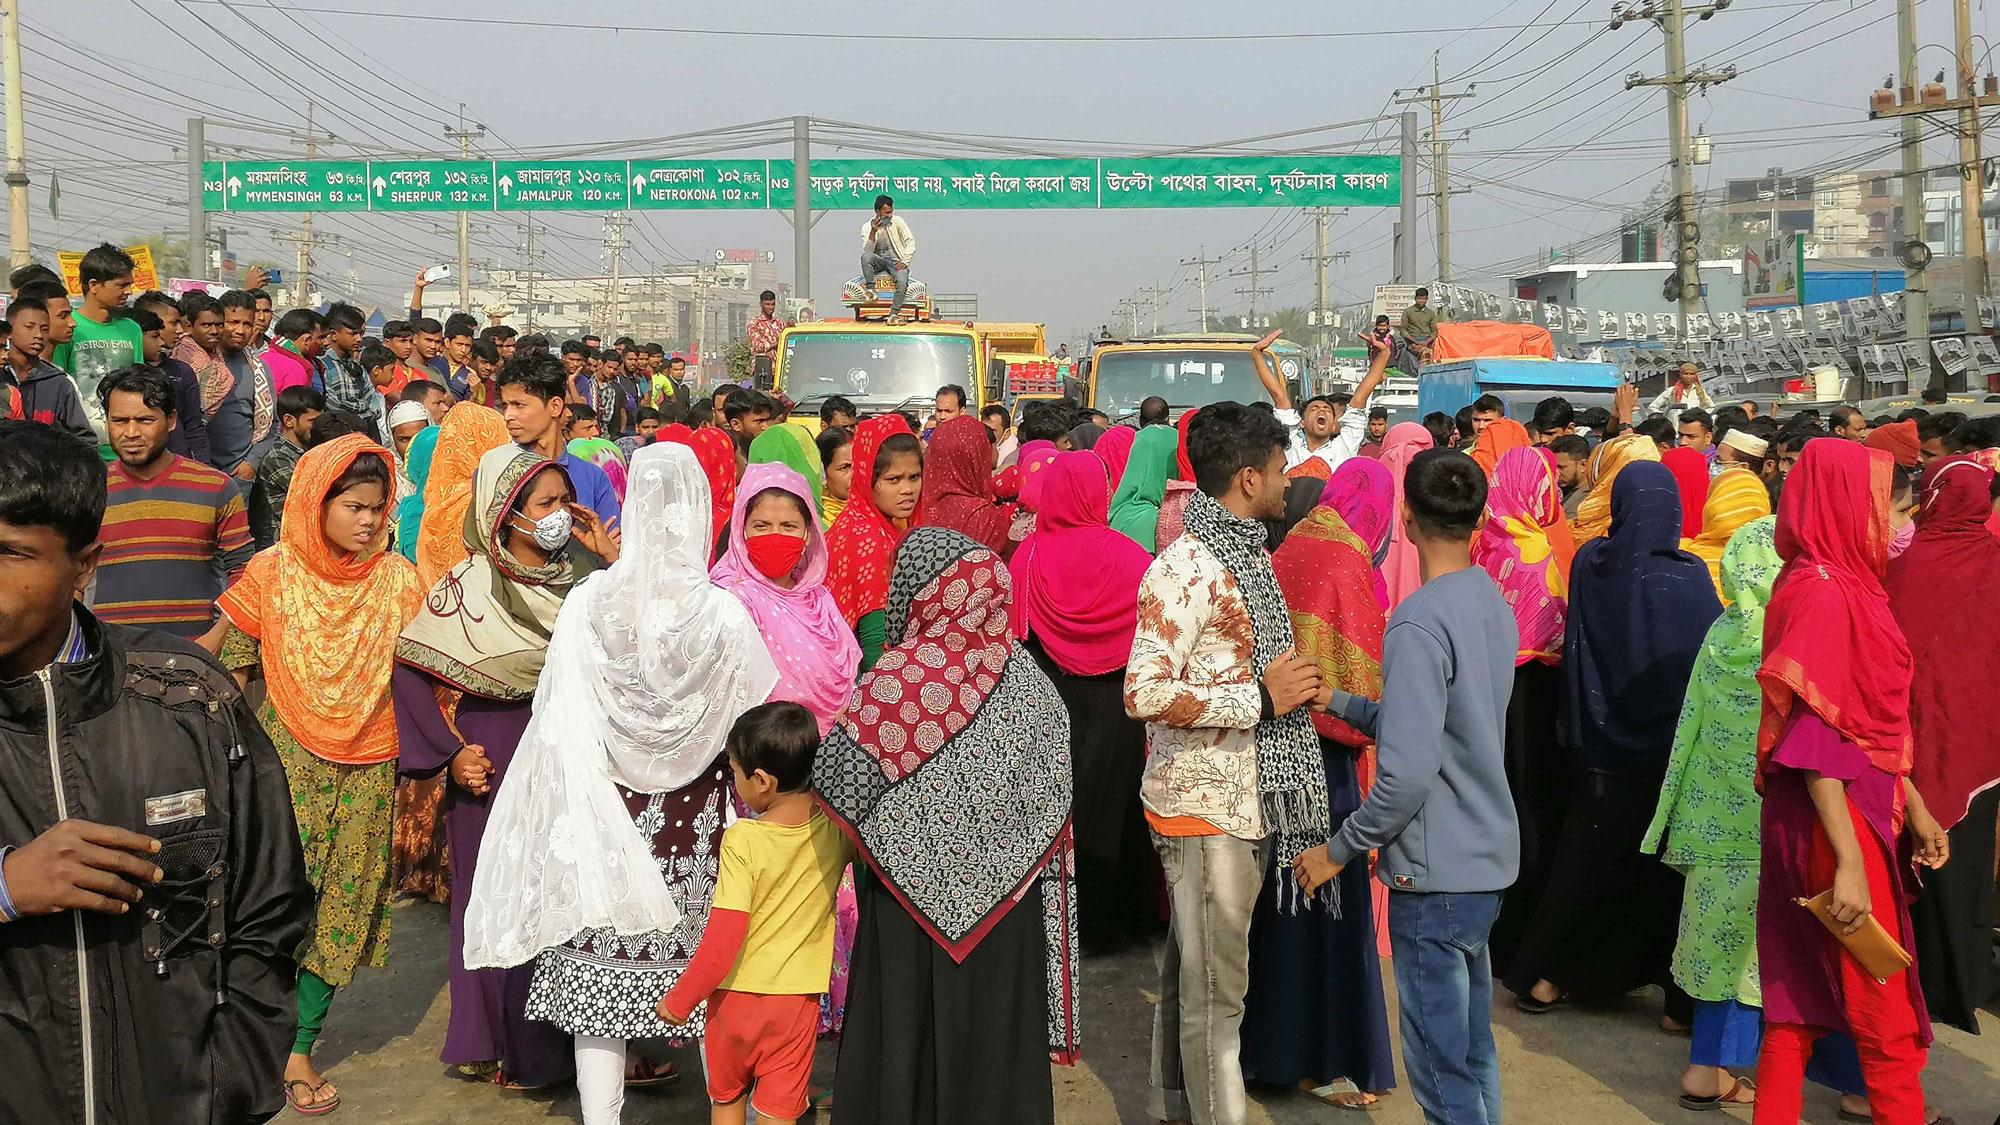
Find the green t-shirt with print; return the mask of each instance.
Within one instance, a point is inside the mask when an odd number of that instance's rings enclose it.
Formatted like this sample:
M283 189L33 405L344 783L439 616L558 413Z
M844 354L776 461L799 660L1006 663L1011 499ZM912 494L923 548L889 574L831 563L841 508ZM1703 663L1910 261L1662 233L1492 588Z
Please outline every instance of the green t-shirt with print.
M74 333L71 341L55 348L52 363L72 375L88 417L101 442L107 439L104 410L98 394L98 385L106 374L141 362L143 355L143 334L138 324L127 317L115 316L106 323L97 323L79 309L73 317Z

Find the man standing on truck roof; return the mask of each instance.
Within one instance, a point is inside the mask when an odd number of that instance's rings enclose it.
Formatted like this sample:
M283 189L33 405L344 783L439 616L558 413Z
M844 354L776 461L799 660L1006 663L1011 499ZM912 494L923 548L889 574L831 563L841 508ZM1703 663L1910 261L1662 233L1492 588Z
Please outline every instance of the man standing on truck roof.
M1429 290L1421 287L1414 292L1414 303L1402 312L1399 328L1405 346L1414 356L1413 368L1431 361L1433 343L1441 317L1438 311L1428 306ZM1414 377L1418 371L1412 370L1406 373Z
M885 194L876 197L873 216L864 224L861 263L861 277L864 286L871 286L878 273L889 273L894 279L895 286L888 324L902 324L908 321L901 314L908 290L909 266L916 249L916 241L908 226L901 217L895 215L893 199Z

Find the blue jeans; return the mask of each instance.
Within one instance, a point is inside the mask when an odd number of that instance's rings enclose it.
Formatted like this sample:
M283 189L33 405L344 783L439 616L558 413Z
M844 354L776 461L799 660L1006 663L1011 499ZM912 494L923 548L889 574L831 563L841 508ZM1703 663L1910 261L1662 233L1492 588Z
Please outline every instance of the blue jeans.
M907 265L898 266L891 257L873 252L864 252L861 261L861 278L864 285L872 290L875 276L882 273L888 273L893 277L895 285L892 304L891 315L899 313L906 299L909 276Z
M1415 1098L1427 1121L1453 1125L1501 1125L1500 1065L1490 1022L1492 976L1488 937L1502 901L1500 892L1450 893L1391 892L1389 922L1405 1069Z

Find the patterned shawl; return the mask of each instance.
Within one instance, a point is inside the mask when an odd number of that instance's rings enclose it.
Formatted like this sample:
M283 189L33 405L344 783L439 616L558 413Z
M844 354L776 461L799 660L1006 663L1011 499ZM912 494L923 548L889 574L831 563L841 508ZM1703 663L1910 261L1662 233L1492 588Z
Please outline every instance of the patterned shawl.
M202 409L205 415L212 416L234 387L234 376L223 361L220 354L201 348L190 334L184 334L171 351L171 357L179 360L192 368L201 390Z
M864 420L856 428L853 446L853 468L848 501L827 534L830 557L828 585L850 629L869 614L883 608L889 592L892 559L906 532L899 530L874 504L873 485L880 447L891 435L912 432L900 415L892 414Z
M1701 518L1701 532L1683 541L1682 548L1702 559L1707 566L1719 594L1727 605L1728 595L1723 584L1721 562L1726 547L1736 532L1752 521L1772 514L1769 491L1757 474L1743 467L1730 467L1708 481L1708 491Z
M1298 708L1287 714L1260 722L1254 732L1264 820L1279 856L1294 856L1328 841L1329 811L1325 769L1307 707ZM1185 517L1185 533L1198 539L1233 577L1251 619L1253 637L1252 672L1259 681L1268 665L1296 645L1290 612L1265 548L1267 530L1260 521L1237 518L1210 496L1197 490L1190 498ZM1280 879L1278 890L1281 909L1295 913L1299 904L1296 882ZM1329 909L1338 909L1329 895Z
M1776 543L1785 563L1767 611L1764 660L1758 675L1765 692L1759 735L1760 761L1774 747L1795 707L1803 706L1866 753L1876 767L1901 778L1910 774L1912 746L1910 711L1913 657L1881 583L1887 561L1888 521L1894 460L1889 453L1844 441L1808 441L1781 494Z
M821 505L824 485L822 463L813 437L802 428L788 423L771 426L751 442L748 453L748 462L752 465L771 463L783 464L799 475L808 484L815 508Z
M1404 494L1404 479L1410 462L1419 453L1433 447L1434 441L1428 429L1416 422L1403 422L1392 426L1386 434L1379 464L1389 471L1394 489L1391 512L1400 512ZM1420 586L1422 581L1416 549L1410 539L1398 515L1392 519L1390 545L1382 569L1391 611Z
M396 759L400 747L388 685L397 633L416 614L422 593L411 565L387 549L391 521L385 515L365 551L352 555L337 551L322 534L324 504L334 499L333 486L358 458L371 455L389 463L388 452L361 434L349 434L304 453L293 472L278 543L256 555L218 601L232 625L260 642L262 669L273 707L293 737L315 756L341 764L368 765Z
M1682 538L1691 540L1701 534L1704 507L1708 500L1710 488L1710 467L1708 459L1699 452L1687 446L1679 446L1661 455L1661 462L1673 475L1678 488L1683 515ZM1719 562L1720 546L1728 540L1725 535L1717 545L1716 555Z
M1580 545L1610 533L1613 483L1628 464L1644 461L1659 462L1661 458L1658 446L1650 437L1633 431L1600 443L1590 458L1591 489L1579 506L1573 524L1574 539Z
M426 590L470 555L465 529L465 516L473 501L472 484L475 471L486 453L512 443L500 413L476 404L462 403L452 406L437 429L436 444L424 492L415 559L420 581Z
M1155 537L1167 483L1174 470L1178 436L1174 429L1166 426L1151 426L1135 434L1126 467L1112 499L1110 511L1110 526L1149 552L1158 552Z
M441 430L440 426L430 425L419 431L409 445L402 466L404 476L411 486L410 493L398 500L396 545L398 552L414 565L421 530L426 488Z
M1049 1046L1056 1062L1073 1062L1077 1049L1077 952L1072 870L1070 731L1066 708L1048 679L1009 634L1009 575L996 553L949 529L925 528L912 531L897 552L886 612L887 650L857 688L854 707L821 745L813 775L821 806L854 842L860 855L913 918L955 961L962 962L1039 878L1047 955Z
M571 439L565 448L568 455L591 464L603 471L612 487L615 497L621 506L625 500L628 480L625 455L614 442L601 437L588 439Z
M1270 562L1289 609L1300 653L1315 662L1330 685L1368 699L1382 697L1382 647L1386 621L1383 606L1374 593L1376 545L1387 545L1387 522L1384 518L1373 542L1362 537L1323 495L1321 504L1291 530ZM1355 458L1343 463L1339 473L1349 473L1349 466L1364 464L1375 470L1350 473L1339 498L1353 511L1387 510L1392 490L1386 471L1371 459ZM1350 747L1363 747L1371 740L1340 719L1315 710L1309 717L1320 734Z
M1666 862L1685 868L1696 864L1753 867L1760 861L1760 801L1755 791L1757 736L1762 694L1755 675L1761 663L1765 608L1783 563L1775 549L1775 517L1767 516L1745 525L1723 551L1721 568L1728 607L1710 628L1696 659L1680 714L1661 795L1640 850L1651 853L1667 838Z
M1984 721L1983 706L2000 694L2000 634L1986 624L1967 628L2000 603L2000 542L1984 526L1991 513L1992 470L1974 456L1954 456L1933 461L1926 471L1916 535L1908 551L1889 564L1884 584L1892 610L1911 648L1915 673L1911 693L1911 719L1915 750L1911 777L1940 824L1948 829L1964 818L1970 799L2000 780L2000 748Z
M505 518L542 471L564 472L559 464L509 442L480 458L462 531L470 556L450 569L428 592L422 611L405 627L396 645L396 660L426 672L455 690L502 701L520 701L533 697L563 598L585 574L567 551L560 551L541 567L529 567L507 551Z
M996 502L993 484L994 446L989 429L976 417L961 414L936 427L926 452L922 488L923 526L955 529L994 551L1006 550L1012 514Z
M1492 475L1485 523L1472 545L1472 559L1489 573L1513 613L1520 637L1516 666L1535 660L1557 664L1563 641L1568 592L1568 568L1552 540L1567 535L1553 455L1546 448L1516 447L1502 454Z
M1092 452L1061 453L1045 472L1035 530L1022 542L1009 563L1014 591L1012 621L1015 638L1025 640L1031 632L1056 665L1072 676L1099 676L1125 667L1129 660L1138 615L1137 590L1152 557L1129 540L1111 530L1106 522L1110 490L1104 466Z
M734 503L727 548L710 573L715 582L742 601L776 662L780 678L770 698L799 702L815 715L824 736L847 705L861 657L860 647L825 582L828 571L828 551L806 480L783 464L763 463L748 467ZM745 528L748 511L759 496L768 491L779 491L800 499L808 512L807 546L787 588L765 576L750 560Z

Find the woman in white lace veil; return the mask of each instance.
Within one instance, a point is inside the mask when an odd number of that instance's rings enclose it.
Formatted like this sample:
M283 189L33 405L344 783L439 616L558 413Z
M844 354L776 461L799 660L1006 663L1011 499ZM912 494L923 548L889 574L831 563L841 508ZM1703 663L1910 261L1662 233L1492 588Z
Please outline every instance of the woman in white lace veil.
M721 759L726 733L739 714L768 697L778 672L746 609L707 577L712 521L709 486L691 450L664 442L638 450L630 467L620 560L573 591L557 618L531 720L488 826L465 922L465 962L470 968L537 962L527 1015L556 1023L577 1036L578 1081L587 1122L615 1120L624 1084L624 1039L700 1032L701 1025L672 1029L653 1015L653 1004L684 972L706 918L727 800L728 772Z

